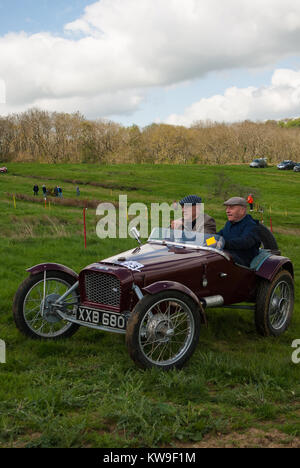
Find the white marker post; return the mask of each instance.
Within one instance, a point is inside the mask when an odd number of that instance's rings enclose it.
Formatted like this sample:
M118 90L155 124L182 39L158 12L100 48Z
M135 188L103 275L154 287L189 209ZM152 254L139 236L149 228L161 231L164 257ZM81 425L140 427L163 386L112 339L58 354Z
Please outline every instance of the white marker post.
M4 341L2 340L0 340L0 363L6 363L6 345Z

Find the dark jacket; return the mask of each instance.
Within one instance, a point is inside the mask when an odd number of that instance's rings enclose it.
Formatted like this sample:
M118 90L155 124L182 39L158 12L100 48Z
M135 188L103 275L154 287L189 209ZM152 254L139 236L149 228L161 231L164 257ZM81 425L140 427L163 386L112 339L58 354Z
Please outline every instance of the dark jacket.
M216 224L215 219L206 214L205 213L202 218L196 219L191 222L190 221L185 223L184 227L186 230L190 230L199 232L207 234L216 234ZM176 229L183 229L183 224L184 220L179 220L179 219L175 221L181 221L181 226Z
M256 222L250 215L246 215L241 221L235 222L227 221L226 225L217 234L221 236L225 239L225 244L224 249L228 251L232 256L235 262L249 267L253 258L258 255L260 243L261 243L259 233L258 226Z
M216 234L216 224L215 219L205 213L204 212L203 220L204 221L197 224L197 220L193 221L192 226L192 230L195 231L207 233Z

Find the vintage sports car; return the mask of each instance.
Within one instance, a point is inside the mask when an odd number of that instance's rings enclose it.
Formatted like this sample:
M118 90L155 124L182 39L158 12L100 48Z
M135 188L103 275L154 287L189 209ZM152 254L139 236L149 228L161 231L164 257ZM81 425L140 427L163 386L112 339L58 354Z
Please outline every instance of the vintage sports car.
M206 309L218 307L244 308L253 310L258 334L278 336L287 329L293 312L294 296L293 265L289 259L279 255L275 239L272 246L275 250L266 249L269 237L273 237L269 230L261 224L261 229L264 234L264 248L252 262L250 268L235 264L229 254L222 249L223 239L215 235L206 235L189 231L180 231L163 228L154 229L146 243L142 245L135 228L132 232L140 243L136 248L110 258L89 265L78 274L65 265L46 263L28 269L30 275L20 286L14 298L13 311L15 322L19 330L28 337L40 339L56 339L69 337L75 333L79 326L125 334L130 357L142 368L156 367L164 369L179 368L189 359L196 348L202 324L206 323Z

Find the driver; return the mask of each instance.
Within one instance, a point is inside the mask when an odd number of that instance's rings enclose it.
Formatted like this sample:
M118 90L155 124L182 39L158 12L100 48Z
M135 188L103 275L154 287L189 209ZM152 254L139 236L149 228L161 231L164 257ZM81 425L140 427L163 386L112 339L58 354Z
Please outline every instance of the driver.
M247 214L247 202L244 198L238 197L233 197L224 202L224 203L228 220L223 229L222 229L216 234L223 237L225 241L224 249L230 253L235 263L249 267L252 260L259 252L259 247L261 242L258 229L257 223L251 216Z
M182 209L182 218L174 220L171 224L171 229L185 229L193 231L215 234L216 232L216 223L214 219L208 215L202 212L201 208L202 200L200 196L194 195L189 195L182 199L179 203Z

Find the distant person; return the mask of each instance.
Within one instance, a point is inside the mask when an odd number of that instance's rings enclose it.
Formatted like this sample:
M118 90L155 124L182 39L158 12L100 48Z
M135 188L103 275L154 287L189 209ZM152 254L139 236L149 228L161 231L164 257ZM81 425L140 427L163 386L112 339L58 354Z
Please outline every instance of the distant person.
M58 186L55 186L54 191L53 189L54 193L54 196L57 197L58 197Z
M235 263L249 267L252 259L258 255L261 242L257 223L247 212L247 202L244 198L238 197L233 197L223 203L226 207L226 213L228 220L223 229L222 229L216 234L223 237L225 241L224 250L228 251L232 257Z
M45 184L43 184L42 188L44 197L48 196L47 195L47 190Z
M61 199L63 197L62 193L62 189L59 185L58 188L58 195Z
M79 196L80 196L80 190L78 186L76 188L76 195Z
M35 184L33 188L34 196L38 196L39 188L37 184Z
M183 229L211 234L216 234L216 223L214 219L210 216L200 211L202 200L200 196L194 195L189 195L182 199L179 203L182 209L182 218L172 221L171 226L172 229Z
M253 210L253 202L254 202L253 198L253 194L249 194L247 198L247 202L249 205L251 213Z

